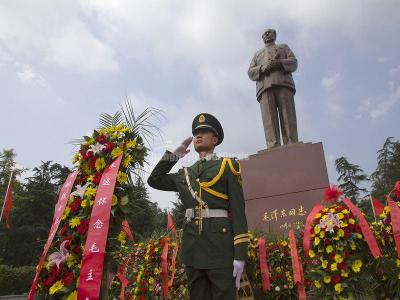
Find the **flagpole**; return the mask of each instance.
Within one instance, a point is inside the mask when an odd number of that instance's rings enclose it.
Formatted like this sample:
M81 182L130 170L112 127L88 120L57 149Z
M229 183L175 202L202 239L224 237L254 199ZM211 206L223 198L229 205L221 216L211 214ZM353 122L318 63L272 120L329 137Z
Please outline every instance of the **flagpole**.
M372 198L370 193L369 198L370 196L370 201L372 208L374 216L375 222L378 221L376 219L376 215L374 205L372 201Z
M0 222L1 222L3 215L4 210L6 202L7 193L9 189L11 183L13 172L12 170L11 172L9 182L6 190L5 197L3 203L3 205L0 216Z

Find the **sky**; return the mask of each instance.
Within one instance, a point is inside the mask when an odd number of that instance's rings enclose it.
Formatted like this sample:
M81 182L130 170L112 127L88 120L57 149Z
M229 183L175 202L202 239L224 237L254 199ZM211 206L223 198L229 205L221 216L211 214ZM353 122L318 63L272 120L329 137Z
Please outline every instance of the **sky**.
M103 112L112 114L129 98L138 114L149 106L163 110L163 117L153 121L163 133L147 145L151 150L146 171L150 171L166 149L172 150L191 134L191 122L198 113L208 112L216 116L224 126L225 140L216 150L217 154L244 157L266 148L260 109L255 96L255 83L249 80L247 70L254 53L263 46L261 35L267 27L277 29L277 43L287 43L298 59L298 70L293 74L297 91L295 97L300 141L313 143L322 142L331 184L336 182L335 159L343 155L370 175L375 170L377 152L389 135L399 139L400 89L400 23L398 19L399 2L363 0L347 1L266 1L204 0L114 1L110 0L60 1L45 0L33 1L5 0L0 2L0 85L1 89L0 150L13 148L17 154L17 164L30 169L48 160L72 167L71 158L74 148L69 141L90 133L98 124L99 114ZM170 207L176 195L148 188L152 199L163 208ZM197 158L193 149L173 170L192 164Z

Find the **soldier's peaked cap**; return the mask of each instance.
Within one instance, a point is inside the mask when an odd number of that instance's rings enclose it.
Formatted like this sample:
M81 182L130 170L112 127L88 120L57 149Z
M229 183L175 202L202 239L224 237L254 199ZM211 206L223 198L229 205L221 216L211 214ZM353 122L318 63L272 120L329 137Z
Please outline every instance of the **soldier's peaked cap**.
M217 145L221 144L224 138L224 134L222 126L218 120L217 118L210 114L206 113L201 113L195 117L192 123L192 133L194 134L196 130L203 128L207 128L211 130L217 135L218 139Z

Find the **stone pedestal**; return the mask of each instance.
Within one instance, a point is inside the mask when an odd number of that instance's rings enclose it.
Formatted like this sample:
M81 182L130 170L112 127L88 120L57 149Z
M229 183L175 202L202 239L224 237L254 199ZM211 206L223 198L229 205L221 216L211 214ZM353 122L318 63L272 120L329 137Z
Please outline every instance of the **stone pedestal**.
M300 143L271 149L262 150L246 159L241 161L243 186L246 203L246 213L250 231L261 230L265 232L272 232L278 234L284 234L292 228L300 229L304 226L305 218L316 202L323 199L324 189L329 186L329 182L322 143Z

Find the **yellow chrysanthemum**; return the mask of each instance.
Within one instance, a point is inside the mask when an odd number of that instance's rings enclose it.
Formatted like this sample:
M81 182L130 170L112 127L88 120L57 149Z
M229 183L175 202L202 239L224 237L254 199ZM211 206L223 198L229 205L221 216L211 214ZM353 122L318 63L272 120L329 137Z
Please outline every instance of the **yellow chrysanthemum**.
M399 269L400 267L400 259L397 258L396 261L396 265Z
M318 236L314 238L314 245L316 246L320 243L320 239Z
M73 228L77 227L80 223L80 219L77 217L73 217L75 218L72 218L69 222L70 227Z
M81 207L83 208L87 206L87 204L88 200L84 199L81 203Z
M337 267L337 263L332 263L330 267L331 271L337 271L338 270Z
M281 241L281 245L285 247L288 245L287 241Z
M321 284L320 281L316 280L314 280L314 284L316 288L320 289L321 288Z
M354 250L356 249L356 244L352 241L351 240L350 245L351 249Z
M323 260L321 264L324 269L326 269L328 265L328 261L327 260Z
M118 199L116 195L113 195L112 198L112 206L114 206L118 204Z
M153 285L155 281L153 277L150 277L148 280L149 284L152 285Z
M133 158L132 156L128 154L128 155L125 156L123 160L123 163L122 163L125 168L126 168L131 165L132 160L133 162Z
M72 291L74 292L70 293L66 300L77 300L77 291Z
M319 234L320 238L324 238L325 236L325 232L323 231L322 230Z
M116 147L112 150L111 155L113 159L114 159L119 156L123 153L123 150L121 148L117 147Z
M328 245L326 248L326 251L329 255L329 253L333 252L333 248L332 245Z
M325 275L323 279L325 283L329 284L331 281L331 277L328 275L326 275L326 277Z
M50 287L49 292L50 295L53 295L62 289L64 286L61 280L60 280L56 282Z
M344 230L343 229L339 229L337 233L338 237L344 237Z
M355 234L356 238L361 239L363 238L362 234L358 233Z
M97 189L93 187L89 186L86 189L84 194L86 194L84 195L90 198L95 196L97 191Z
M355 220L353 218L349 218L348 222L351 224L355 224Z
M64 211L62 218L62 220L65 220L68 216L71 210L71 207L69 206L67 206Z
M137 145L137 140L135 139L133 140L129 140L126 145L128 148L134 149Z
M157 268L155 268L154 271L154 275L156 275L160 274L160 270Z
M119 171L117 175L117 181L121 184L122 184L126 183L128 179L127 174L121 171Z
M96 162L95 163L95 167L97 171L102 171L106 166L106 164L104 158L100 157L102 158L97 158Z
M336 254L334 258L336 263L340 263L343 262L343 258L340 254Z
M117 239L123 246L126 242L126 233L123 231L121 231L118 236Z
M317 234L322 230L320 228L317 224L314 228L314 233Z
M342 287L341 283L336 283L338 284L335 284L334 288L337 293L341 293L343 291L343 287Z
M310 258L314 258L315 256L315 252L311 249L309 249L308 253Z
M94 177L95 176L91 175L87 177L87 182L93 182Z
M339 219L343 219L344 218L344 214L342 212L338 212L340 213L337 213L337 215Z
M347 273L345 270L341 270L341 277L346 277L347 279L348 275L348 271Z
M355 260L352 265L351 267L353 271L353 272L357 273L360 272L362 265L362 261L358 259L359 260Z
M67 264L68 268L71 268L76 262L75 256L73 255L69 255L67 258Z
M78 162L81 162L82 158L81 154L78 152L74 153L74 154L72 158L72 163L74 164Z
M351 212L347 209L345 209L341 211L343 212L341 213L345 214L349 214Z

